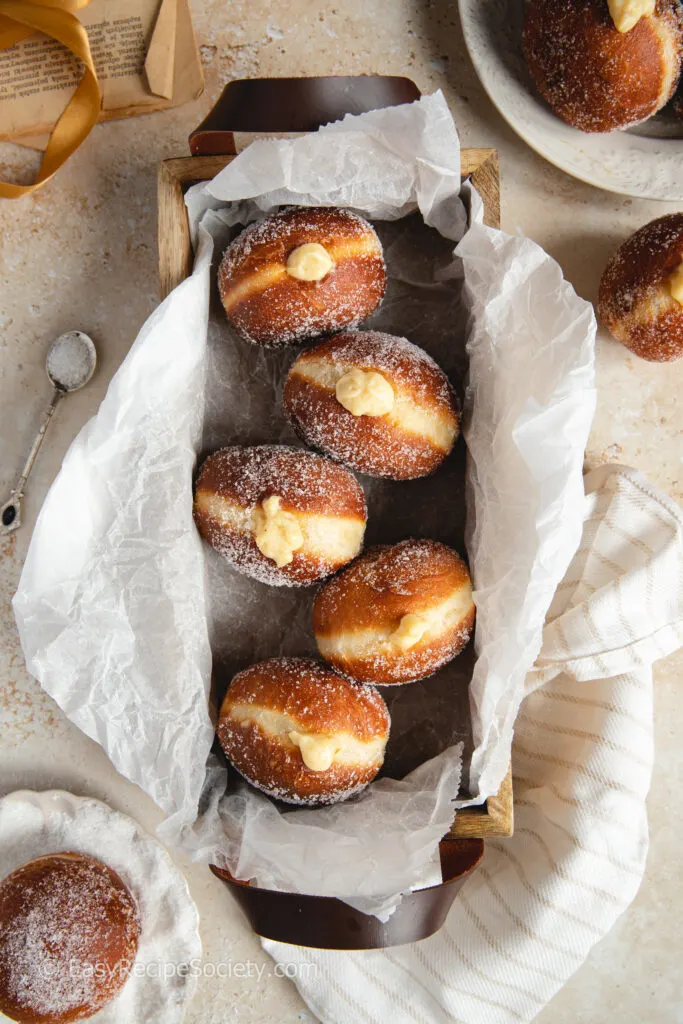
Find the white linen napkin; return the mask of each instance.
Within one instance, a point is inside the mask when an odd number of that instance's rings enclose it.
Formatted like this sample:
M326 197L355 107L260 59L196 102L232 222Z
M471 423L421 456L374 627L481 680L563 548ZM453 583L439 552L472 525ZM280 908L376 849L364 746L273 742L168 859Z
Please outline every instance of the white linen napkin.
M646 806L653 761L651 663L683 646L683 512L632 470L610 464L587 475L583 540L549 610L541 653L527 680L528 694L516 723L513 762L516 824L513 838L488 842L483 864L466 882L440 932L423 942L382 951L348 953L315 950L264 941L264 947L276 960L317 965L297 973L299 991L313 1012L326 1024L504 1024L531 1021L576 970L635 897L644 872L648 843Z

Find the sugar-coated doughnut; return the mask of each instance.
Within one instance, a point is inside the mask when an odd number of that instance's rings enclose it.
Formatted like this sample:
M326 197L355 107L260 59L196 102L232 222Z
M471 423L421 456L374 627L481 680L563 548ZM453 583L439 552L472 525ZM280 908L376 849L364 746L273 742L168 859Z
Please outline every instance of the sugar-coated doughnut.
M279 445L264 445L252 447L233 446L218 451L204 460L195 485L194 518L201 535L240 572L272 585L308 585L326 577L353 559L361 550L368 515L362 488L349 471L327 459L304 450Z
M284 390L284 407L297 433L309 445L368 475L403 480L418 478L432 473L452 450L459 431L459 417L456 397L445 374L425 351L403 338L373 331L340 333L301 353L290 368Z
M597 0L527 0L524 29L524 53L529 70L541 94L560 118L584 132L607 132L628 127L646 119L664 107L675 92L681 69L681 47L683 43L683 21L677 0Z
M385 703L375 688L352 683L311 659L280 657L258 663L237 674L230 683L219 715L218 738L229 760L248 782L273 797L289 803L306 805L329 804L342 801L359 792L374 778L382 765L391 722Z
M683 356L683 213L666 215L648 223L623 243L609 261L602 277L599 291L598 312L601 321L614 337L637 355L647 360L661 362L674 360Z
M225 251L218 273L219 293L229 321L243 339L267 346L283 346L357 325L373 313L382 300L386 285L386 274L382 247L374 228L360 216L344 209L299 207L277 213L247 227Z
M12 1020L27 1024L60 1024L89 1018L115 997L126 982L137 952L140 929L136 902L118 874L95 858L71 852L64 852L37 858L17 869L0 883L0 1011Z
M475 614L470 576L466 565L455 551L437 541L409 539L392 546L381 545L371 548L341 573L321 587L313 604L313 628L320 653L331 666L341 673L361 682L382 685L406 683L429 676L451 660L466 646L472 631Z

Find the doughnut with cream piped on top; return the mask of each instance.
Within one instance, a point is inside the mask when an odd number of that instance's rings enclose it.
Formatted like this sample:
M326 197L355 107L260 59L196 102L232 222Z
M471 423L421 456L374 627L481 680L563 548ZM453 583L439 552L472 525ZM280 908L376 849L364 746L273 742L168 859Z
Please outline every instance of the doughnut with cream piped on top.
M683 44L683 20L677 0L530 0L526 5L523 41L526 63L539 91L559 118L585 132L607 132L635 125L659 111L674 94L681 72L681 48Z
M361 551L368 511L362 489L351 472L329 460L301 449L276 444L250 447L236 446L218 450L204 461L195 484L194 519L202 537L242 573L272 585L307 585L320 580L341 568Z
M430 676L457 655L468 643L473 628L475 613L470 576L466 565L457 553L439 541L410 539L392 546L380 545L369 549L346 569L320 588L313 605L313 627L320 654L336 671L361 682L379 685L403 684Z
M311 659L281 657L258 663L237 674L230 683L219 715L218 738L229 760L246 780L271 796L289 803L313 806L340 802L359 792L376 776L382 765L391 722L385 703L375 688L352 683Z
M336 335L301 353L290 368L284 388L284 407L297 433L309 445L367 475L404 480L419 478L433 473L452 450L459 432L459 417L456 397L445 374L425 351L405 339L374 331L360 331Z
M386 285L386 274L382 246L373 227L358 215L343 209L298 207L276 213L246 228L225 251L218 272L219 293L229 321L244 340L271 347L293 344L359 324L373 313L382 300Z

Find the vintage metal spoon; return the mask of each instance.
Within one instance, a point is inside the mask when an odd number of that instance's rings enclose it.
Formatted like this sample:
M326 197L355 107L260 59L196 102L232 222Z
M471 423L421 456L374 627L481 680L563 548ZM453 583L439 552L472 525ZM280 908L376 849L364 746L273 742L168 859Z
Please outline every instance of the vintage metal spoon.
M0 509L0 535L7 535L21 526L21 503L24 496L24 488L39 451L55 409L64 395L81 388L90 381L96 368L97 355L94 343L89 336L79 331L72 331L59 336L49 349L46 361L46 372L54 389L52 397L19 479L8 500Z

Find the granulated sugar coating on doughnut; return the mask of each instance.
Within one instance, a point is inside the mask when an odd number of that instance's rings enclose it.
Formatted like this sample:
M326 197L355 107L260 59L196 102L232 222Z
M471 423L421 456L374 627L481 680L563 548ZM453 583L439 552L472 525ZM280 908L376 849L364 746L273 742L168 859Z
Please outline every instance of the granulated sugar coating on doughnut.
M524 53L529 70L541 94L560 118L584 132L607 132L637 124L660 110L674 94L681 70L681 47L683 43L683 21L677 0L658 0L654 13L641 17L629 32L618 32L606 0L529 0L526 6L524 33Z
M372 226L358 215L340 208L302 208L284 210L247 227L226 250L218 270L218 288L228 319L241 337L248 341L271 347L291 344L356 325L368 318L380 304L386 287L386 273L381 243Z
M312 584L333 573L353 559L361 551L367 516L365 500L360 484L349 471L327 459L301 449L275 445L227 447L209 456L202 465L195 485L194 518L201 535L240 572L270 585L287 586Z
M459 555L445 545L431 540L405 540L394 546L378 546L371 548L340 574L321 587L313 606L313 626L320 654L338 671L361 682L382 685L406 683L427 677L454 658L467 644L471 635L475 615L470 576L466 565Z
M406 480L427 476L436 470L453 448L459 432L459 417L456 396L445 374L425 351L405 339L374 331L341 333L300 354L290 369L284 389L284 407L297 433L309 445L368 475Z
M13 1020L28 1024L59 1024L89 1018L115 997L126 982L136 956L140 930L137 907L133 897L117 874L95 858L67 852L41 857L19 868L0 883L0 1011Z
M301 658L273 658L247 668L232 679L220 712L218 727L218 738L229 760L248 782L275 798L292 804L317 805L340 802L359 792L374 778L382 765L391 722L386 706L377 689L352 683L314 661Z
M609 261L601 279L598 307L599 318L613 336L637 355L647 360L662 362L674 360L683 356L683 213L665 215L647 224L623 243Z

